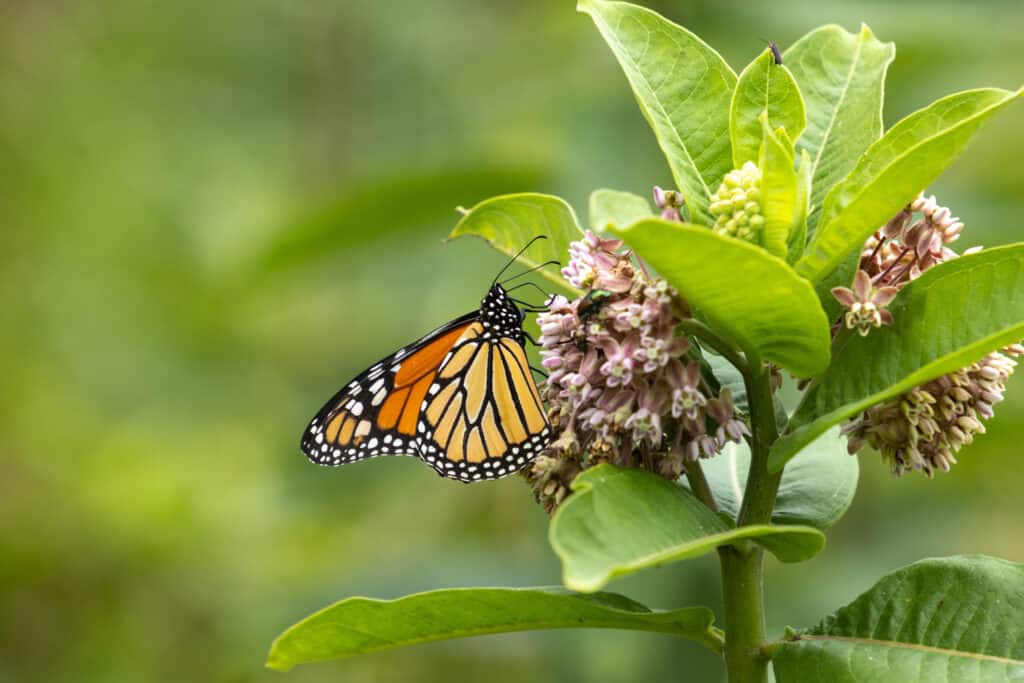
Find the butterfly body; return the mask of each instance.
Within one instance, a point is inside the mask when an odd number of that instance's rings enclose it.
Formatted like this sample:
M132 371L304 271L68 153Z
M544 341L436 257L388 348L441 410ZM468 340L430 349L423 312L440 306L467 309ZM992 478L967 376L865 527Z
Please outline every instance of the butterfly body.
M327 466L337 466L381 455L412 455L420 458L442 476L466 482L498 478L516 472L530 462L550 441L550 428L525 355L524 315L500 284L494 284L483 299L479 309L454 320L368 368L333 397L318 413L302 436L301 447L312 462Z

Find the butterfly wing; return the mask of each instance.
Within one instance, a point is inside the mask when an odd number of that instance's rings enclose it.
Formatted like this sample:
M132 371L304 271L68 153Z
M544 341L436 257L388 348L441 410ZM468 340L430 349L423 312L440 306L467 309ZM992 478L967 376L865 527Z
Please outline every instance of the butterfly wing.
M337 466L380 455L419 455L415 441L420 409L443 361L466 330L475 324L479 313L473 312L455 320L388 356L361 373L326 403L309 424L301 439L301 448L311 461L324 466Z
M514 338L491 335L479 322L468 326L442 363L422 405L417 438L420 456L441 475L466 482L498 478L519 471L549 443L551 432L522 344Z

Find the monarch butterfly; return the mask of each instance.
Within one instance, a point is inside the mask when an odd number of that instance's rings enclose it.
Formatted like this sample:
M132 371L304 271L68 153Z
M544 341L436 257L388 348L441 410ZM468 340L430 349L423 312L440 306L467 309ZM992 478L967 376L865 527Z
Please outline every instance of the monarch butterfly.
M338 466L382 455L414 455L429 465L440 475L467 483L510 475L523 468L550 443L551 431L525 352L526 335L522 326L526 313L541 310L511 297L498 278L536 238L505 266L495 279L478 309L446 324L370 366L331 398L314 417L301 438L301 449L314 464Z

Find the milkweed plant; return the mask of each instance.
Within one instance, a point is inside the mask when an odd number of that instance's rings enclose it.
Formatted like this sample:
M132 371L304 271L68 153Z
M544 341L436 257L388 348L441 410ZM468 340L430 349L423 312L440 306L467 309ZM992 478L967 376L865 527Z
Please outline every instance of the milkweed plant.
M1022 93L986 87L945 96L884 130L881 116L885 74L896 50L864 26L854 34L832 24L813 30L780 54L771 45L738 74L700 38L653 12L627 3L583 0L579 9L590 16L617 59L669 165L674 189L654 187L650 198L601 188L592 194L585 228L566 201L544 194L515 194L487 199L464 214L451 236L477 235L510 255L539 233L548 236L519 258L528 267L556 258L565 267L544 272L557 290L538 317L540 355L548 376L539 385L554 433L550 446L521 473L550 517L550 543L562 563L564 588L445 589L387 601L350 597L297 623L275 640L267 664L276 668L436 640L529 629L608 628L662 632L697 641L721 656L730 682L793 681L998 681L1024 678L1024 566L981 555L922 560L884 577L855 600L808 628L766 634L762 574L765 552L788 564L808 560L824 548L825 533L848 509L858 480L858 453L900 475L930 477L950 471L995 414L1024 339L1024 243L957 253L955 243L967 226L928 189L990 119ZM613 578L712 552L720 559L723 607L718 626L710 608L655 609L602 589ZM788 411L777 394L784 381L800 390L799 402Z

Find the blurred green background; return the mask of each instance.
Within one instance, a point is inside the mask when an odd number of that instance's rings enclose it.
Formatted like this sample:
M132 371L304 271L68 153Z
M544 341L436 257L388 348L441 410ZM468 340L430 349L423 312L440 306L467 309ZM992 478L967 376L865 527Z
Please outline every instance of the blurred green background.
M671 179L620 72L588 19L563 2L293 2L282 0L87 2L0 2L0 324L0 681L284 681L261 666L270 640L285 627L315 609L352 594L387 597L444 586L557 584L560 572L546 543L546 518L518 478L466 487L441 479L411 459L382 460L338 470L314 468L296 448L310 414L357 370L439 323L474 308L501 259L476 240L441 243L456 219L455 208L497 193L532 190L560 193L582 210L590 188L604 186L644 193ZM1024 440L1024 379L1017 377L990 428L949 476L892 478L875 456L862 457L862 484L853 508L831 535L826 553L801 566L768 568L770 626L807 625L867 587L882 573L922 557L977 551L1024 562L1019 444ZM884 110L887 124L949 91L984 85L1017 87L1024 69L1020 38L1024 6L1017 2L679 2L650 3L718 47L738 72L771 39L784 47L819 23L869 24L882 39L898 43ZM521 634L429 645L296 669L293 681L720 681L717 661L697 647L665 637L607 631ZM996 120L933 190L968 224L962 246L1020 240L1024 190L1024 116L1019 106ZM710 557L620 581L610 587L657 606L718 605L717 562Z

